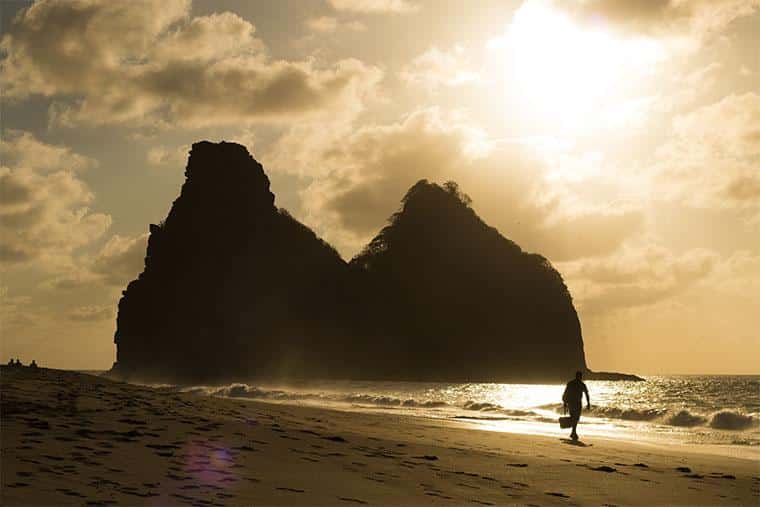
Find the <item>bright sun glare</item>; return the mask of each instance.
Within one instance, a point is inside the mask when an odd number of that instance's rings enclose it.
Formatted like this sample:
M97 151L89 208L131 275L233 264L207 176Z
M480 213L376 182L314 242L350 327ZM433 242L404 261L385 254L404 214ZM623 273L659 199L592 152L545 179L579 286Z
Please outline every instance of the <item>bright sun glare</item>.
M559 11L546 3L536 1L527 3L517 11L500 45L506 48L508 86L514 87L536 114L550 118L552 122L565 127L581 127L589 120L588 115L615 100L622 100L632 87L652 73L653 67L661 57L661 48L651 40L624 38L615 34L603 25L582 25L567 14Z

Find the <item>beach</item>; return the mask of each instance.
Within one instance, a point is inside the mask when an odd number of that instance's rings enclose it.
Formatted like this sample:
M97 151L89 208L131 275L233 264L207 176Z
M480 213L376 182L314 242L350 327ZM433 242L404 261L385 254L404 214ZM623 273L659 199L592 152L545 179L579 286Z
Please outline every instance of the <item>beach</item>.
M0 376L2 392L2 461L0 498L2 505L458 505L757 505L760 501L760 465L754 456L715 454L695 446L655 445L598 437L583 437L579 445L557 437L488 431L463 423L398 415L340 411L314 407L205 396L111 381L97 376L58 370L3 367Z

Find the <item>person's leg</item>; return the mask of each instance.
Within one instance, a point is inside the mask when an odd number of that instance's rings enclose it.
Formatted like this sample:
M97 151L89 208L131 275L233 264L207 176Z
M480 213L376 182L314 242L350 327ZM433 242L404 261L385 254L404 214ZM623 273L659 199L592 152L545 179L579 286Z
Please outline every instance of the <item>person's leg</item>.
M570 411L573 423L572 427L571 438L575 440L578 439L577 430L577 426L579 421L581 409L580 405L576 406L572 406Z

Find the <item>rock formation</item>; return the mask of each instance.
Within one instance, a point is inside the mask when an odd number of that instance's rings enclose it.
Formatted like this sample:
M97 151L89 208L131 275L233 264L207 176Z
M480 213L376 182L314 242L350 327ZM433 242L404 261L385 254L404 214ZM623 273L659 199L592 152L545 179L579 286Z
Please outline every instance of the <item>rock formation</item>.
M404 197L401 210L392 217L390 222L349 265L364 279L363 302L368 321L380 324L367 327L365 332L374 334L370 340L376 347L373 357L384 357L391 378L399 378L407 371L415 371L419 378L434 380L442 378L487 380L563 378L576 369L586 369L580 324L569 293L560 275L543 256L527 253L479 218L453 182L441 186L422 180L414 185Z
M526 253L478 217L454 182L441 186L422 180L409 189L400 210L363 251L347 264L333 248L283 210L277 209L263 168L240 144L200 142L193 145L182 190L163 223L151 226L144 271L123 292L117 319L117 360L110 374L127 379L196 382L257 378L337 378L458 381L556 380L570 378L576 369L586 369L580 325L569 293L559 273L540 255Z
M199 142L193 145L186 171L186 180L164 223L151 225L144 272L127 287L119 304L115 340L118 349L115 373L130 378L203 380L256 373L263 375L289 374L289 365L278 358L288 357L293 368L300 368L302 354L308 350L310 363L322 353L335 354L325 346L329 336L339 335L330 328L339 321L338 305L346 265L335 250L284 211L276 209L265 171L239 144Z

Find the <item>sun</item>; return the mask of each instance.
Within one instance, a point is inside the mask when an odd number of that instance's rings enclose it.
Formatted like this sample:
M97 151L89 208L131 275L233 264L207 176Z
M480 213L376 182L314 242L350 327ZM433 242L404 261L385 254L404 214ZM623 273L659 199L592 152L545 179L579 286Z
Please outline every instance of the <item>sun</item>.
M623 100L641 80L651 73L660 56L659 48L649 40L626 38L615 33L602 24L590 25L580 23L567 13L555 8L548 2L534 1L525 3L515 14L500 44L505 50L505 81L510 93L517 93L534 115L560 126L578 128L593 120L593 116L613 102Z

